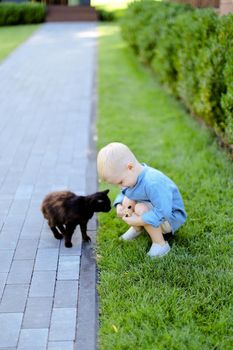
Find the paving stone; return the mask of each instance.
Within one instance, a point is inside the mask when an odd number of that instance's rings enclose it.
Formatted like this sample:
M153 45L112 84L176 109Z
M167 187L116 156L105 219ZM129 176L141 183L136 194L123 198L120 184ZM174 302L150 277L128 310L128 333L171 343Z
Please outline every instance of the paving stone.
M15 194L15 198L16 200L21 199L30 199L32 195L33 189L33 185L31 184L27 184L29 185L19 185L17 190Z
M32 239L39 240L41 232L40 233L40 229L36 229L36 228L31 229L27 227L23 227L23 228L20 234L20 239Z
M26 213L28 209L30 202L28 199L17 199L17 201L14 197L14 200L10 208L9 213L11 215L26 215Z
M33 270L34 260L13 260L11 268L8 276L7 283L8 284L29 284L31 280L32 272Z
M12 173L14 174L9 174L4 181L0 189L0 194L2 195L6 194L7 195L14 195L15 192L18 186L20 173L18 174L16 174Z
M6 283L7 277L8 274L6 272L0 273L0 301L4 290L4 288Z
M59 248L60 246L61 241L54 238L54 236L52 232L48 226L47 222L45 220L44 222L40 238L39 245L39 249L48 248Z
M12 204L12 199L11 197L9 198L0 198L0 211L2 215L5 214L7 214L8 213L10 208ZM0 170L1 172L1 168Z
M61 241L56 239L51 235L53 234L49 232L48 234L46 233L45 235L43 232L40 238L39 245L39 249L48 248L59 248Z
M51 192L51 186L47 183L41 185L41 184L37 182L34 187L34 191L33 196L37 198L40 202L41 204L43 200L47 193Z
M6 211L1 211L0 214L0 232L2 230L5 220L5 219L7 216L8 212Z
M20 231L17 232L16 230L12 232L13 231L6 230L2 230L2 231L0 234L0 249L3 250L13 250L16 248L18 240L20 233Z
M74 340L75 338L76 324L76 308L54 308L52 313L51 326L49 336L49 340L52 341L56 341Z
M47 249L38 249L36 259L34 270L37 271L46 271L53 270L53 271L57 270L58 260L58 254L59 250L54 248L50 249L49 248Z
M64 244L64 240L61 241L60 255L73 255L80 256L81 254L82 243L82 239L81 232L79 226L78 226L75 231L73 235L72 240L73 247L71 248L66 248Z
M17 247L15 252L14 259L15 260L27 260L34 259L36 255L38 244L39 244L38 239L19 239Z
M0 272L9 272L10 268L14 253L14 250L0 250Z
M24 223L23 228L25 230L38 230L40 232L42 228L43 223L43 219L42 214L39 213L39 210L37 213L33 214L32 215L29 211L27 217Z
M0 331L0 348L15 347L17 346L17 344L19 336L21 324L23 316L23 313L0 313L0 326L1 324Z
M55 292L54 307L57 308L59 307L64 308L68 308L77 307L78 297L78 281L70 280L58 280L56 283Z
M16 215L12 215L10 212L6 219L4 225L4 230L5 228L9 231L10 229L18 231L20 231L23 225L25 218L25 216L20 214Z
M72 350L74 349L74 345L73 341L62 341L58 342L60 341L52 342L52 341L48 343L48 350Z
M96 233L93 231L88 231L93 243L89 245L83 245L81 260L81 264L79 284L79 294L78 309L77 324L76 337L74 349L91 350L96 350L98 345L96 344L98 328L98 301L96 287L97 273L95 255L95 249ZM88 169L92 169L87 174L87 188L91 189L94 193L96 190L96 186L97 180L93 181L93 173L96 177L96 157L92 157L95 152L96 154L96 149L93 138L90 138L92 141L90 145L91 152L89 158L88 165ZM94 128L91 128L91 133L94 134Z
M20 333L19 343L17 349L20 350L42 350L46 350L47 344L48 333L48 329L22 329Z
M12 312L17 313L24 312L25 307L29 288L29 285L6 285L5 288L0 305L0 313L7 312Z
M28 298L28 299L26 308L23 321L23 328L30 328L28 329L37 328L49 328L51 316L53 300L53 298L40 297L30 298L32 297Z
M56 276L56 271L34 271L29 294L30 297L50 297L54 295L55 280Z
M59 264L58 269L57 280L78 280L79 278L80 256L69 256L65 255L63 256L61 255L59 259Z

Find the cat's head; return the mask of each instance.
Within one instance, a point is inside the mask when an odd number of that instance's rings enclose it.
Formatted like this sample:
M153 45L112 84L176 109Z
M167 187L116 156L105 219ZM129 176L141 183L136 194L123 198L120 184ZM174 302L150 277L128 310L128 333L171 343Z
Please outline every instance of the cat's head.
M109 190L108 189L103 191L97 192L90 196L91 198L91 205L94 212L109 212L111 209L111 202L107 194L108 194Z

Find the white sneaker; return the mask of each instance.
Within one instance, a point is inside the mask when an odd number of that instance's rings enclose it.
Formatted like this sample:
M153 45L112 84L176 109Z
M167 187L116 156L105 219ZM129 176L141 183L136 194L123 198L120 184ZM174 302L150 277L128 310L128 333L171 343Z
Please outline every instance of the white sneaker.
M171 249L167 241L165 244L165 245L162 246L156 243L153 243L150 249L147 254L148 256L153 257L161 257L167 254L170 250Z
M120 239L125 240L132 240L139 236L142 232L142 230L136 230L135 228L131 227L124 233L124 234L119 237Z

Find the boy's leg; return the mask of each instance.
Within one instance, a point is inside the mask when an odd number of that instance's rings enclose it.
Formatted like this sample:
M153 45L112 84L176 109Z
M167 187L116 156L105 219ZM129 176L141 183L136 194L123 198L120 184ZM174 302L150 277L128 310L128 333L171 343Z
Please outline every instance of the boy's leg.
M164 239L164 238L161 226L156 228L150 225L145 225L144 227L150 236L152 240L152 244L150 249L147 254L148 256L153 257L160 257L167 254L170 250L170 247L168 243Z
M150 237L152 241L152 243L156 243L162 246L166 243L164 239L161 227L158 227L156 228L150 225L145 225L144 228L146 230Z
M142 229L144 228L140 227L133 227L131 226L124 234L120 236L120 239L125 240L132 240L136 238L141 234L143 230Z
M168 221L165 221L161 226L164 239L166 240L164 241L168 241L172 239L173 237L172 229Z
M130 227L124 234L120 236L120 239L125 240L132 240L138 237L142 232L142 227ZM125 209L129 209L129 206L132 207L130 208L133 212L136 204L136 202L134 201L129 199L125 196L123 201L122 204L123 205Z
M152 245L148 253L149 256L153 257L157 257L162 256L166 254L170 251L170 247L169 245L164 239L162 228L163 227L154 227L151 225L146 224L145 226L144 224L144 228L147 232L151 238L152 242ZM138 203L135 207L135 212L136 214L141 216L143 213L148 211L149 209L147 205L147 204L142 203Z

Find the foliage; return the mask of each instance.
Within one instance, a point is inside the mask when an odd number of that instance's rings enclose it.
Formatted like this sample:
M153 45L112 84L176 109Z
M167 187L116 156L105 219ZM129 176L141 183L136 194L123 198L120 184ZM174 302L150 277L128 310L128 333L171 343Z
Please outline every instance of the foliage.
M0 26L15 25L22 24L39 23L44 21L46 13L46 9L45 5L36 3L28 3L24 2L26 3L0 3Z
M229 140L233 141L233 14L226 16L222 17L218 27L218 38L221 49L222 55L224 59L222 63L223 65L223 76L225 86L225 90L221 96L221 106L223 110L223 113L225 117L224 121L225 131L226 135Z
M107 10L107 9L99 7L97 7L96 10L98 15L98 19L103 22L111 22L116 20L116 16L114 11Z
M169 24L170 19L172 19L180 13L193 10L189 5L182 5L174 3L164 2L158 2L151 0L148 1L138 2L130 4L127 10L126 15L122 20L122 36L128 41L130 45L139 55L140 60L145 63L150 63L154 56L154 51L159 41L165 26L164 23Z
M212 126L228 143L233 143L233 107L232 92L233 88L232 61L233 33L233 15L219 17L212 9L195 9L179 4L148 1L139 1L130 5L122 22L122 33L123 37L138 55L141 61L150 65L156 74L161 83L165 85L169 91L173 93L184 102L185 106L194 114L203 119L207 124Z

